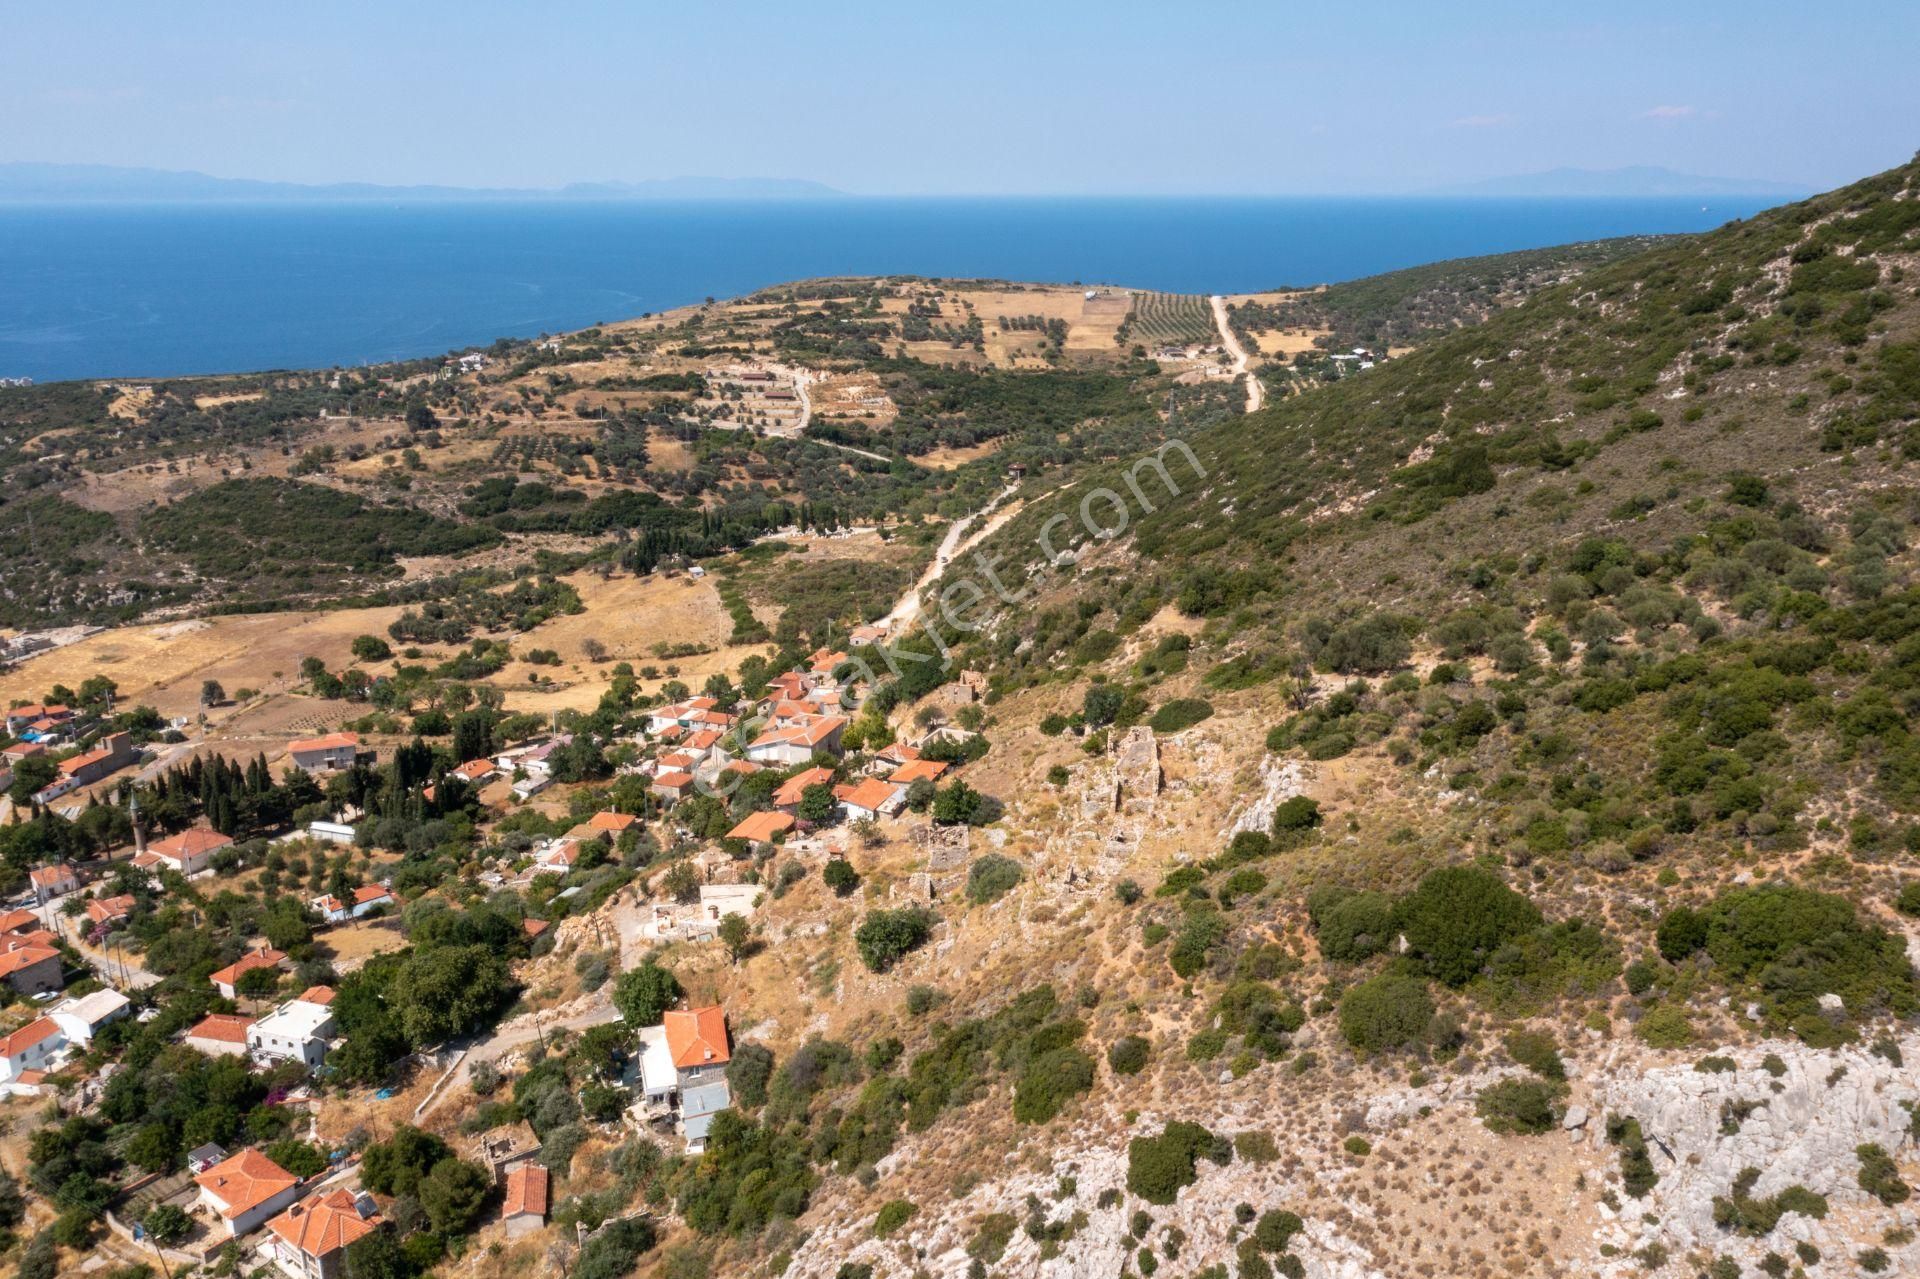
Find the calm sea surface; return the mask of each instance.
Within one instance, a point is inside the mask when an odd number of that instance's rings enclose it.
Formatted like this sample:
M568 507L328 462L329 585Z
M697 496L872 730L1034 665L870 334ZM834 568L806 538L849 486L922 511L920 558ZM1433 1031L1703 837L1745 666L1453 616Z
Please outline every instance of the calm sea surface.
M504 337L567 330L814 275L894 273L1127 285L1194 294L1338 281L1429 261L1633 233L1700 231L1758 211L1766 201L1331 199L860 199L784 203L264 205L0 208L0 374L45 380L342 365L428 355Z

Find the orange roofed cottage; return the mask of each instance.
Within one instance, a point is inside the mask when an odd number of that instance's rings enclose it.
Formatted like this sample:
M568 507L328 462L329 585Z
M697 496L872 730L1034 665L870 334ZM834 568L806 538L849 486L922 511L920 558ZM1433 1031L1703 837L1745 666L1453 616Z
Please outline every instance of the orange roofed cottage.
M189 878L209 870L213 853L234 843L232 839L208 827L192 827L173 836L155 842L135 858L135 864L145 868L167 867Z
M360 740L357 734L350 732L337 732L319 737L294 741L289 744L288 753L294 765L308 771L337 771L351 768L357 761L360 751Z
M756 843L770 842L777 836L793 830L796 825L796 818L790 813L775 811L759 811L750 814L727 833L727 839L741 839Z
M336 1188L305 1203L296 1204L267 1223L272 1237L264 1249L281 1271L293 1279L336 1279L343 1274L346 1248L374 1233L382 1223L370 1196Z
M209 979L224 998L233 999L237 997L237 983L247 973L256 969L277 967L286 957L283 952L270 948L264 948L246 954L233 964L210 975Z
M299 1196L300 1179L257 1150L249 1149L234 1155L199 1174L195 1179L201 1190L201 1202L224 1220L235 1238L248 1234Z
M518 1238L540 1228L545 1223L549 1198L549 1175L547 1169L535 1163L526 1163L509 1173L506 1180L502 1219L509 1237Z

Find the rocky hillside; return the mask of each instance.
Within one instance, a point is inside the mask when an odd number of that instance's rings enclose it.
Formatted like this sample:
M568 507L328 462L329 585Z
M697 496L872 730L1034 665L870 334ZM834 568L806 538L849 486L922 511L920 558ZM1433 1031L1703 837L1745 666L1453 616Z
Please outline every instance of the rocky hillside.
M1911 465L1920 410L1920 164L1804 203L1597 268L1398 361L1161 450L1164 474L1128 459L1036 502L946 576L945 641L991 678L984 777L1015 800L1002 826L1029 880L957 929L993 929L997 947L907 960L901 979L938 983L980 1021L901 1022L907 1095L952 1071L957 1034L986 1053L868 1167L819 1187L788 1273L1141 1275L1896 1274L1920 1265L1908 1184L1915 1174L1920 743L1910 733L1920 629ZM1154 806L1107 782L1149 728L1166 773Z

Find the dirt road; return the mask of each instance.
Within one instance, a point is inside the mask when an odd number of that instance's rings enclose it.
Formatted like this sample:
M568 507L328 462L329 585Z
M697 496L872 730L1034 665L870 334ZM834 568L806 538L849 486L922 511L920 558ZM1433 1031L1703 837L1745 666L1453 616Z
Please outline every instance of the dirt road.
M924 590L938 580L953 560L992 534L1017 512L1017 506L995 515L996 509L1016 492L1017 486L1009 485L979 510L955 521L946 532L933 558L916 583L905 592L890 612L878 623L887 627L890 636L898 636L911 627L921 611L921 596ZM970 533L972 526L983 518L985 523Z
M1244 375L1246 379L1248 413L1257 412L1263 405L1264 389L1258 377L1250 368L1249 356L1231 327L1224 296L1212 295L1210 301L1217 328L1224 346L1233 359L1233 368L1236 375Z

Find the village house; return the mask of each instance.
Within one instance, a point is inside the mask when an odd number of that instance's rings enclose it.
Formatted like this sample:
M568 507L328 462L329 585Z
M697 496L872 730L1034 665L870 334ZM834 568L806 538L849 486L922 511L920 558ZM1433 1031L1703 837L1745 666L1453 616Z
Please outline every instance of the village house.
M271 1237L263 1250L289 1279L337 1279L343 1273L346 1249L375 1232L382 1223L371 1196L337 1188L303 1203L297 1203L267 1223Z
M312 899L309 904L327 923L338 924L361 918L377 909L393 907L395 900L387 888L377 885L361 885L351 890L348 901L343 901L330 893Z
M361 752L360 738L357 733L342 731L318 737L297 740L288 744L288 755L295 766L309 772L324 771L340 771L352 768L358 760Z
M44 928L40 917L32 911L22 908L17 908L0 915L0 935L36 932Z
M549 1193L549 1175L547 1169L537 1164L528 1163L508 1174L502 1210L502 1219L508 1238L519 1238L545 1225Z
M906 789L889 781L868 777L857 784L836 786L834 794L843 815L850 821L869 820L896 815L904 808L906 801Z
M805 675L797 671L788 671L770 680L767 685L769 702L789 701L794 702L803 702L811 686Z
M609 811L601 811L594 814L585 825L612 838L638 825L640 820L637 816Z
M763 764L793 766L810 763L817 752L837 756L841 753L841 738L848 721L840 716L825 716L796 722L786 726L773 728L763 733L747 746L745 754L749 760Z
M233 1155L196 1176L194 1180L201 1190L201 1205L225 1221L232 1237L239 1238L251 1232L299 1197L301 1179L282 1168L258 1150L248 1149Z
M85 913L96 933L128 918L137 901L130 893L103 898L97 897L87 901Z
M9 764L16 764L26 759L47 754L47 747L37 742L23 741L14 743L0 750L0 759Z
M853 627L849 635L849 641L852 646L874 645L882 642L887 638L888 630L884 624L865 624Z
M238 1014L214 1013L205 1017L188 1030L183 1042L189 1047L207 1056L244 1056L248 1049L248 1031L252 1024L252 1019Z
M68 1041L89 1049L100 1028L130 1016L131 1004L128 998L117 991L103 988L83 996L64 999L48 1008L47 1016L58 1024Z
M725 1071L731 1055L724 1013L717 1005L697 1009L667 1012L662 1019L667 1045L674 1066L680 1106L680 1128L690 1153L703 1152L713 1116L730 1107L731 1099Z
M196 826L151 844L145 852L135 855L135 865L148 869L169 869L191 879L210 869L212 854L232 845L234 840L206 826Z
M676 1074L676 1086L682 1089L724 1078L727 1065L730 1060L730 1043L724 1011L720 1006L712 1005L693 1009L667 1011L662 1019L667 1044Z
M229 999L237 999L237 983L247 973L254 970L276 968L286 957L284 952L268 947L248 952L235 963L212 974L209 979L223 997Z
M650 793L659 797L669 804L675 803L693 793L695 780L690 772L669 769L654 776L648 787Z
M36 1095L46 1074L57 1068L69 1043L59 1024L49 1017L41 1017L0 1040L0 1086L11 1095Z
M50 866L36 868L30 872L30 883L37 902L44 905L81 887L81 880L70 866L63 862Z
M451 771L451 775L458 778L472 787L481 786L498 774L498 770L492 761L484 759L477 759L462 764Z
M905 786L921 780L935 781L950 768L950 764L946 762L921 759L915 759L901 766L887 776L887 780L893 784Z
M716 699L708 697L697 697L653 709L647 713L647 732L656 735L672 727L690 728L701 722L700 718L704 713L717 711L718 703Z
M797 820L791 813L764 810L751 813L728 832L726 838L745 840L752 843L763 843L772 842L774 838L794 829Z
M903 742L896 741L882 748L873 755L873 763L891 768L897 768L920 759L921 755L918 749Z
M31 933L0 936L0 976L18 993L31 996L61 989L64 984L64 966L59 952L51 942L51 935L43 930Z
M783 783L773 794L772 803L775 808L785 812L796 813L807 789L816 785L831 786L834 774L830 769L815 766L796 774Z
M70 707L54 704L34 704L15 707L5 711L5 729L8 736L20 736L29 732L41 731L35 727L43 723L56 725L65 723L73 719L74 713Z
M58 762L57 767L60 777L34 794L35 801L43 804L101 779L135 762L137 755L128 732L109 734L89 750Z
M299 1061L310 1070L317 1070L323 1065L335 1035L335 1025L330 1006L334 992L328 987L313 987L295 999L281 1004L270 1013L254 1022L245 1032L248 1054L262 1066L282 1061Z

